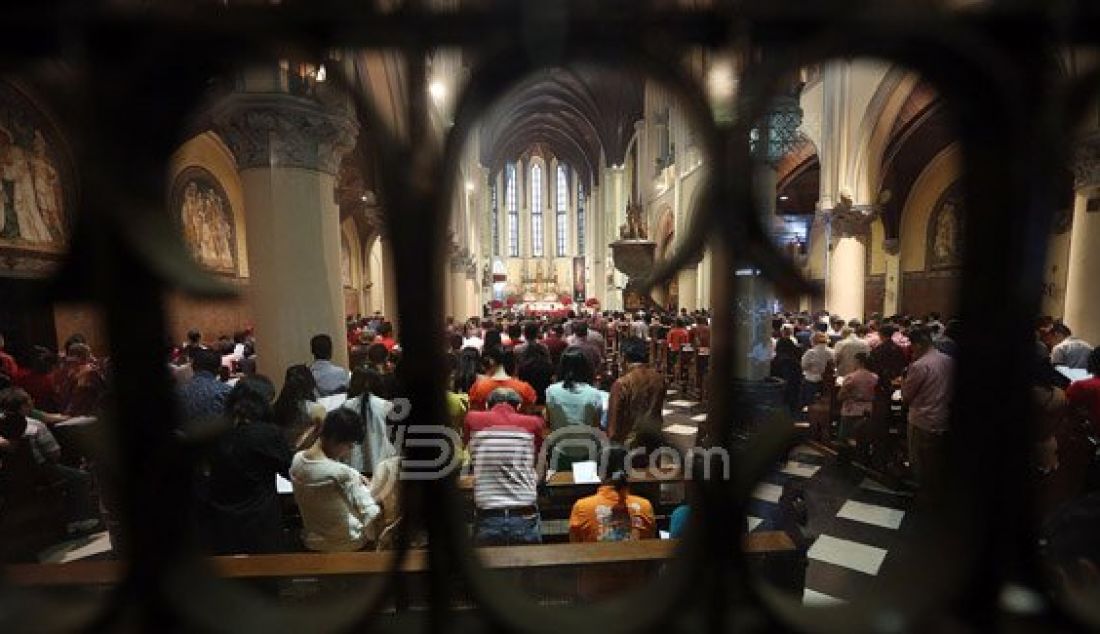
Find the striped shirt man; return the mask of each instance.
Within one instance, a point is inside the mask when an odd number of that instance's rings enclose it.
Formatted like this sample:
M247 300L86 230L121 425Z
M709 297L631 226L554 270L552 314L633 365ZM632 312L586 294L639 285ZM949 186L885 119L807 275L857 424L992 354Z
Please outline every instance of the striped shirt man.
M498 402L486 411L470 411L465 419L465 437L473 466L475 504L478 510L499 509L516 509L535 506L537 481L536 462L546 430L546 421L540 417L518 414L514 406L506 402Z

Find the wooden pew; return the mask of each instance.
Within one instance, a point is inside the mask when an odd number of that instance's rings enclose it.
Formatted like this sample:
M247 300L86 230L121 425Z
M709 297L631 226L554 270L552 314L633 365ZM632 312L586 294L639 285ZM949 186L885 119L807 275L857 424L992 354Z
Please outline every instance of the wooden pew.
M589 566L638 562L658 562L671 558L679 540L652 539L639 541L551 544L474 548L481 564L488 569L530 569ZM261 555L212 556L205 558L219 577L236 579L259 578L321 577L335 575L379 575L387 573L392 564L393 552L323 553L310 552ZM125 561L97 560L55 564L19 564L4 566L3 572L6 582L20 586L79 586L116 584L124 578L127 566ZM751 555L770 556L795 552L795 545L786 533L775 531L748 533L743 540L743 548ZM414 549L409 551L400 570L405 573L422 573L429 570L428 550Z

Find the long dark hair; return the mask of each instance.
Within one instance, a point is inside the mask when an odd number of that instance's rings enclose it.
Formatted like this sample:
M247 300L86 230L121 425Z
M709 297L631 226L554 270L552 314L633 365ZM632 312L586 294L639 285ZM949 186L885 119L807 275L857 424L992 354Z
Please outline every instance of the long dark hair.
M317 388L315 379L309 368L304 365L292 365L286 371L283 387L274 405L274 420L276 424L285 429L304 425L308 416L301 404L305 401L309 401L315 398Z
M363 432L360 442L365 442L368 424L371 419L372 412L370 406L370 402L373 391L371 385L374 380L372 375L376 373L372 368L356 368L351 375L347 397L349 400L357 397L360 398L358 413L363 425Z
M480 367L481 361L480 354L476 348L470 347L466 347L459 352L457 368L455 373L454 390L457 393L467 393L476 380Z
M569 346L561 355L558 372L564 388L572 390L577 382L591 385L594 380L594 369L590 361L579 346Z
M274 384L263 375L252 375L240 379L226 397L225 410L226 416L232 424L237 425L259 422L271 422L274 418L274 411L271 403L275 393Z
M548 349L544 346L536 341L528 341L516 358L516 364L517 368L522 368L531 363L542 361L548 364L550 363L550 358Z

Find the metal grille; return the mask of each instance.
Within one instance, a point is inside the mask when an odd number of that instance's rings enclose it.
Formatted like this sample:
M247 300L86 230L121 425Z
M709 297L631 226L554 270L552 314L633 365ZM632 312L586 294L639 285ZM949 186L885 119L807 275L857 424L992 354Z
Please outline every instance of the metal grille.
M180 7L173 3L33 3L6 9L0 55L9 72L57 59L75 60L77 69L65 115L76 130L83 204L70 256L54 284L55 299L90 300L104 307L116 372L115 417L110 439L118 457L117 486L129 535L127 578L97 611L83 612L74 604L38 603L9 587L0 596L0 630L55 629L366 629L441 630L490 624L508 630L620 632L644 629L777 630L1022 629L1040 631L1082 623L1059 607L1027 619L1003 612L997 598L1006 581L1040 587L1024 475L1028 446L1027 362L1056 187L1055 171L1069 156L1071 133L1097 83L1097 75L1066 79L1052 50L1055 45L1092 43L1100 29L1093 3L991 2L967 15L931 9L922 3L792 2L699 3L649 2L474 3L468 8L433 13L414 1L382 11L363 1ZM425 95L411 90L404 138L374 124L392 250L397 254L398 295L413 425L444 419L441 330L430 315L441 315L445 221L463 140L491 99L540 66L582 61L637 70L665 85L684 101L710 169L696 221L652 282L660 284L697 257L707 241L722 259L751 262L785 291L811 291L788 262L772 248L754 210L749 132L781 89L774 80L829 58L873 57L891 60L922 74L949 103L965 153L964 191L969 232L959 304L965 326L954 413L953 498L926 539L929 565L914 570L907 588L884 587L861 608L810 615L751 582L734 539L751 489L782 445L781 434L757 436L730 482L710 482L700 503L705 528L685 541L661 582L608 607L540 609L509 586L493 582L479 566L463 535L453 481L408 482L411 517L430 531L432 611L381 619L372 612L394 580L355 603L323 612L288 611L238 598L196 562L181 505L189 498L184 456L177 450L166 415L172 392L159 353L165 326L163 292L169 288L212 297L224 291L191 263L163 214L163 168L215 76L226 76L237 64L293 57L322 61L329 49L371 47L403 50L411 86L424 86L425 52L441 46L459 47L474 66L443 147L431 143ZM694 50L746 46L757 52L742 76L735 116L728 123L714 120L700 84L677 63ZM732 279L714 279L712 386L730 385L736 349L731 335ZM714 443L728 444L735 411L724 390L714 389L709 420ZM453 574L467 582L481 610L467 621L446 611ZM379 124L367 100L353 93L361 118Z

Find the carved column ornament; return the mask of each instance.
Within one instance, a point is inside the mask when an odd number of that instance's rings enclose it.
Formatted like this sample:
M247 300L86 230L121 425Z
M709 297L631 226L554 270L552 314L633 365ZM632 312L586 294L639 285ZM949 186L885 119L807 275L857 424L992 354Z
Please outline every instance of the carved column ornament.
M215 108L213 119L217 130L236 157L238 169L278 167L297 167L337 175L340 162L343 156L355 146L359 125L345 113L324 108L313 100L287 95L268 95L237 93L228 97Z
M873 205L852 205L850 198L842 196L839 204L831 210L827 210L823 212L831 226L831 234L834 239L838 238L853 237L864 238L869 235L871 223L878 217L878 211Z
M900 252L901 243L899 238L887 238L883 240L883 248L886 253L892 256L897 256Z

